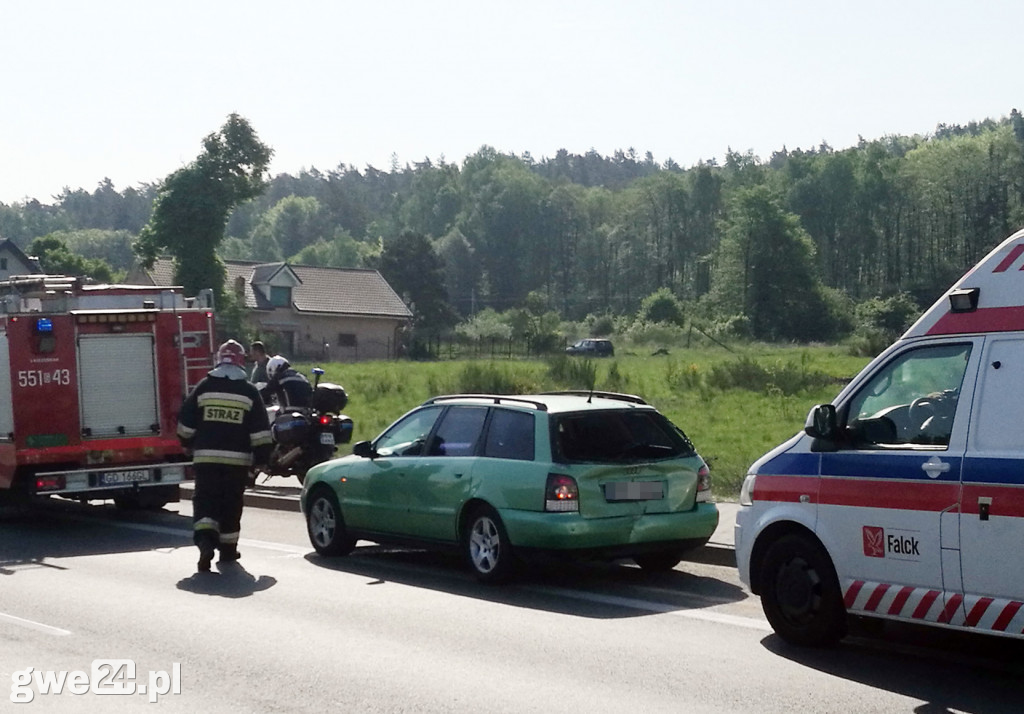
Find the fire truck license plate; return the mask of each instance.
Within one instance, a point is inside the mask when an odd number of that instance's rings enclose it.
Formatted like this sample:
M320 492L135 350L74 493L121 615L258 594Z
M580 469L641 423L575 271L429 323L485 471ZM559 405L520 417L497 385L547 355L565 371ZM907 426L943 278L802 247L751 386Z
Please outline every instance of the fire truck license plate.
M107 472L100 474L100 483L103 485L111 485L128 484L138 482L148 482L150 479L150 474L148 470L133 470L129 471Z
M320 443L324 445L335 445L335 441L333 433L327 432L322 432L320 435Z

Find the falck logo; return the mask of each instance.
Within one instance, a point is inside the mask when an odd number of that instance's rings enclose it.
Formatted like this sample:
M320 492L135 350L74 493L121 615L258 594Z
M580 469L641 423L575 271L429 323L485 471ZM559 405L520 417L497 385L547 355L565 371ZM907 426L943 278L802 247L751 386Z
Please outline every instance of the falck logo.
M885 538L884 529L880 527L863 526L862 530L863 536L863 551L865 556L870 557L885 558Z

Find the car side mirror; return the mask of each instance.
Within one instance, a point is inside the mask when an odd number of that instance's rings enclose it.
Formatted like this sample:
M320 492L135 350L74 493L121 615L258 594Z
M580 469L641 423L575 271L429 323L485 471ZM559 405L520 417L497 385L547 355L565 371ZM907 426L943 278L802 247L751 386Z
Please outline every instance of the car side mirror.
M355 455L360 457L373 459L379 454L374 450L370 441L358 441L353 446L352 453Z
M836 439L838 430L837 421L837 412L834 404L822 404L814 406L809 413L803 430L806 434L814 438L832 441Z

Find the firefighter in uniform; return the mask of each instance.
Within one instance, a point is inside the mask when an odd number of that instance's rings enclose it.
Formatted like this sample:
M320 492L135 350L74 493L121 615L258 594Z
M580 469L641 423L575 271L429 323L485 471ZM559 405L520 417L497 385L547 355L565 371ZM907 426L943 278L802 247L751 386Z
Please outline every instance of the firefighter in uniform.
M215 550L219 548L221 563L239 559L237 547L246 486L251 468L266 463L272 446L272 439L266 410L256 386L248 381L244 367L246 354L242 344L229 339L217 351L217 364L186 398L179 415L177 434L184 445L191 450L195 474L195 491L193 499L194 541L200 551L199 572L209 571Z
M280 355L276 355L267 362L267 374L269 379L263 394L275 396L282 409L307 408L311 406L313 389L306 377L292 368L286 358Z

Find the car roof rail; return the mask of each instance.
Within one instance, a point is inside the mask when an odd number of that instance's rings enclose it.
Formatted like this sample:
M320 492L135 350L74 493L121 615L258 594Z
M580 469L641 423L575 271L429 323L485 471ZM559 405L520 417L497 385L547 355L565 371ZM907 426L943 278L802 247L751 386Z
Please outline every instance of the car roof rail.
M468 393L466 394L443 395L433 397L425 401L422 405L427 405L434 404L450 400L467 399L476 399L492 401L494 404L513 403L527 404L534 407L540 411L548 411L547 405L543 402L526 398L508 395L483 394L475 393Z
M611 399L642 405L648 405L648 402L639 396L630 394L601 391L587 390L563 390L559 391L542 392L541 395L547 395L558 396L556 395L595 397Z

